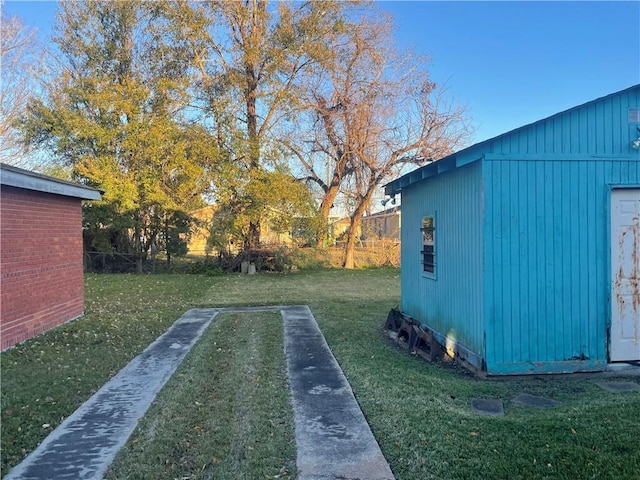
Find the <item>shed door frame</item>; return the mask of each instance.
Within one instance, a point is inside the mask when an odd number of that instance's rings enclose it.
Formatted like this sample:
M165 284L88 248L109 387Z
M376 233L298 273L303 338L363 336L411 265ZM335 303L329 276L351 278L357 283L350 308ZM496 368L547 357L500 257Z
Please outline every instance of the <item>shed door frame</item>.
M612 188L610 198L610 257L611 275L610 280L611 312L610 347L609 352L611 361L631 361L640 360L640 302L638 298L640 291L640 187L636 186L623 188Z

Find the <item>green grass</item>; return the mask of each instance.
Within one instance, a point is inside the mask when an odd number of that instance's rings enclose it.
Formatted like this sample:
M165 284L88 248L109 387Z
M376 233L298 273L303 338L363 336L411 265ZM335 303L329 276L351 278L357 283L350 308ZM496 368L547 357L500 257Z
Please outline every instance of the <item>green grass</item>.
M208 287L198 276L183 276L87 275L85 282L85 317L50 331L1 354L2 391L1 410L1 460L2 472L15 465L44 439L46 435L176 320L186 310L193 307Z
M281 315L274 313L220 314L158 396L149 411L115 461L106 478L111 479L209 478L228 479L295 478L295 441L293 416L289 400Z
M639 441L640 393L608 393L596 386L597 376L555 376L483 381L449 365L432 365L401 352L379 330L390 308L399 304L399 270L392 269L301 272L292 275L264 274L253 276L227 275L216 277L175 275L159 276L87 276L87 316L2 355L2 466L15 464L49 432L41 424L55 424L190 306L222 306L292 304L309 304L329 344L344 371L397 479L589 479L640 478L640 446ZM193 427L199 425L213 435L217 419L194 407L200 392L215 392L214 385L196 379L213 377L215 366L235 362L232 350L246 348L257 340L246 337L235 347L234 332L216 321L189 355L180 370L157 400L114 467L110 478L180 478L186 464L198 471L193 478L226 478L237 473L238 451L243 450L246 464L251 465L248 445L242 441L219 449L197 439ZM468 406L472 397L490 397L504 400L506 416L497 418L479 417ZM256 453L259 459L273 458L256 478L273 478L281 470L291 472L291 452L279 451L275 453ZM562 403L550 411L514 405L509 402L519 392L548 396ZM233 439L237 429L245 433L252 420L236 425L236 413L229 413L223 427ZM208 401L220 402L215 411L234 411L232 393L226 390ZM251 405L234 408L261 410L263 392L245 396ZM211 341L228 345L229 354L217 358L217 350L211 350ZM253 371L260 363L233 363L235 371ZM274 436L287 438L287 422L273 427ZM278 377L278 360L264 360ZM282 352L280 339L270 348ZM254 422L264 426L261 414L256 414ZM231 316L225 322L242 321L239 316ZM146 473L145 466L155 464L153 473ZM261 426L250 426L252 432L259 432ZM215 377L217 383L233 380Z

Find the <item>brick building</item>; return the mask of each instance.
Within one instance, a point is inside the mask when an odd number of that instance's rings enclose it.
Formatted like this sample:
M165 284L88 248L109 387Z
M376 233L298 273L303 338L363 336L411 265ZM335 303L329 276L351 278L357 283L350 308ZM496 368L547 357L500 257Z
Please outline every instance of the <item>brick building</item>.
M81 200L98 200L102 197L99 191L80 185L31 172L0 163L0 349L3 350L38 334L82 315L84 310L82 221Z

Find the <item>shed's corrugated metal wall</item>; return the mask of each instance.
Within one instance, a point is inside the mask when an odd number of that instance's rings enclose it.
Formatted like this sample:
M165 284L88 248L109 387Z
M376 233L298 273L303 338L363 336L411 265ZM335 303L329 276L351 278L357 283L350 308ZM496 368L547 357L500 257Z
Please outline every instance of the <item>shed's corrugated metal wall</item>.
M483 193L480 161L431 178L403 191L402 250L402 311L439 332L451 337L478 354L484 351L482 316L482 217ZM436 214L436 279L423 276L421 263L422 235L420 229L423 216Z

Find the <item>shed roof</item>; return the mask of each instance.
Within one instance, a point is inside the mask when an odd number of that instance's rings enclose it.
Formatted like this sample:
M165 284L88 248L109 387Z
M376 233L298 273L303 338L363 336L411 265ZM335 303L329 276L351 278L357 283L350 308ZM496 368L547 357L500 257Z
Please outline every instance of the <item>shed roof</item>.
M543 123L603 100L635 90L640 89L640 84L638 84L617 92L606 95L577 106L573 107L537 121L517 128L475 144L452 154L432 162L400 177L385 185L385 194L390 195L395 195L408 186L430 177L440 174L482 159L485 153L491 146L504 138L521 132L532 127Z
M0 185L8 186L63 196L78 198L84 200L101 200L101 194L99 190L79 184L40 174L2 163L0 163Z

